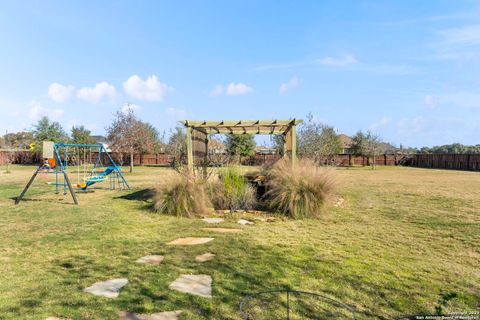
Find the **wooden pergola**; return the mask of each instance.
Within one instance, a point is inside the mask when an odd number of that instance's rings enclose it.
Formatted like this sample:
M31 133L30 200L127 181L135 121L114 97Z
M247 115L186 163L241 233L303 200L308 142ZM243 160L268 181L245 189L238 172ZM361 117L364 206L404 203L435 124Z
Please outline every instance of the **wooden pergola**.
M232 134L236 135L243 134L255 134L282 135L284 138L284 157L290 156L293 165L296 160L296 150L297 146L296 139L296 126L304 120L294 119L292 120L250 120L228 121L200 121L184 120L179 122L186 127L187 151L187 160L189 172L193 173L194 169L194 157L204 159L204 164L208 155L208 140L210 134Z

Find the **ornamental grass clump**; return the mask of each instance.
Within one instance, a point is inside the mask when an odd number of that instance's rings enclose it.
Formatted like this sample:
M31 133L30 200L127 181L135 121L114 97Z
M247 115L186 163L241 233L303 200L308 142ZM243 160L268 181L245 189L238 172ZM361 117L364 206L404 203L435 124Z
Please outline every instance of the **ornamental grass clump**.
M293 166L289 161L283 160L276 163L267 173L267 197L270 206L274 211L282 213L294 219L309 218L319 217L323 208L329 199L333 195L335 184L333 168L317 167L313 161L301 159Z
M216 209L226 209L232 211L232 212L239 209L245 209L243 210L252 209L256 203L256 192L254 188L249 185L244 176L234 167L227 167L219 170L219 180L211 185L211 196L213 204Z
M154 211L165 214L175 215L173 216L192 217L202 215L208 213L211 204L206 190L204 181L186 174L181 174L172 181L157 188L153 204Z

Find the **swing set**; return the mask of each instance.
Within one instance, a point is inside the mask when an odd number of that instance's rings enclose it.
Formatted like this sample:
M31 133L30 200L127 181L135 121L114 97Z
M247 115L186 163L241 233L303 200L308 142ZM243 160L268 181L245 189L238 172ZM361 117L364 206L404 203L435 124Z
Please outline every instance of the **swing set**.
M43 141L43 162L34 173L20 195L16 199L15 204L19 203L37 176L45 176L49 174L55 174L55 182L48 182L47 185L54 185L56 195L63 187L63 194L66 195L68 190L72 197L75 204L79 204L76 192L91 192L90 187L96 183L104 181L108 179L110 190L121 189L131 189L121 171L121 167L117 165L105 148L103 144L83 144L55 143L48 141ZM76 180L75 188L72 184L68 172L70 167L76 167Z

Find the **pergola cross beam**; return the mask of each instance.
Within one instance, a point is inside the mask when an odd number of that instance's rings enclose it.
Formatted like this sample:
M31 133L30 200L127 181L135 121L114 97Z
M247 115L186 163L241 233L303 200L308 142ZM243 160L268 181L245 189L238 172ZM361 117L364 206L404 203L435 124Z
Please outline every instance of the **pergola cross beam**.
M208 151L208 134L250 134L255 135L259 134L280 135L284 136L284 157L290 156L293 165L296 160L296 126L303 121L299 119L293 119L291 120L249 120L227 121L222 120L218 121L208 121L184 120L179 122L186 127L187 149L187 160L189 173L193 173L194 165L194 156L203 157L205 164Z

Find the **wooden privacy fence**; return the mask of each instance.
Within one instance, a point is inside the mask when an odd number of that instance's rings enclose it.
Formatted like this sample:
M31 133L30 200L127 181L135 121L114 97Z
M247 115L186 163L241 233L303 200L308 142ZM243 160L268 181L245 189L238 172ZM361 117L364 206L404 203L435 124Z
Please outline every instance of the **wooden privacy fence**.
M410 155L392 154L375 156L376 165L394 166L399 164L409 166L427 168L467 170L473 170L480 171L480 154L414 154ZM20 164L39 164L42 160L40 154L33 153L29 151L0 151L0 166L7 163ZM134 154L134 165L150 165L169 166L174 160L177 162L186 163L185 157L175 157L171 155L163 153L156 154ZM340 166L362 166L371 165L374 157L356 156L349 154L338 154L335 159L335 163ZM254 156L243 158L241 162L245 165L270 165L281 159L281 156L276 154L257 154ZM130 158L128 154L123 154L115 152L110 152L111 156L118 164L125 165L129 165ZM87 162L96 161L97 153L93 152L86 157ZM82 164L84 159L82 154L80 160ZM108 159L101 159L106 163Z
M446 169L467 170L473 170L477 171L480 170L480 154L414 154L410 155L406 161L406 165L417 167L428 168Z

